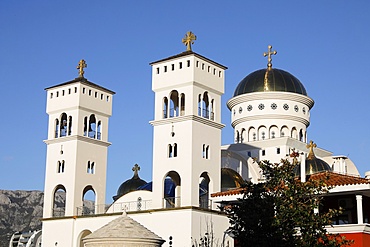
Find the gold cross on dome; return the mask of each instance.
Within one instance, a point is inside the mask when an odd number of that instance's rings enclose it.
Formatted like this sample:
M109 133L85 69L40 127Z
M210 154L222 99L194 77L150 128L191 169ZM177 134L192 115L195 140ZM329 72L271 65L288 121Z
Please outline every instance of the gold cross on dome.
M85 59L84 61L83 59L79 61L77 68L79 71L79 77L82 78L84 77L84 68L87 68L87 63L86 65Z
M133 173L134 171L134 175L135 177L138 176L138 171L140 171L140 166L137 164L135 164L133 168L132 169Z
M187 51L191 51L192 50L191 48L191 44L194 44L194 40L196 40L196 36L190 31L188 31L185 36L182 40L182 43L187 46Z
M271 64L272 60L271 55L276 55L277 53L276 49L275 51L271 51L272 47L271 45L268 45L268 52L263 52L265 53L263 54L265 58L267 55L268 59L268 65L267 63L268 68L271 68L272 66L272 62Z
M313 148L316 148L317 146L311 139L308 145L307 143L307 146L306 146L309 150L308 158L314 158L315 156L313 150Z

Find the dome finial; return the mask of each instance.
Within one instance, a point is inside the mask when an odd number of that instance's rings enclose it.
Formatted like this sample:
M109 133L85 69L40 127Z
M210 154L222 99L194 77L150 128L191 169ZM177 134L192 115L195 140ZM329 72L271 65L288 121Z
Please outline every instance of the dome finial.
M138 171L140 170L140 166L137 164L136 163L132 169L133 173L134 171L134 177L138 177Z
M192 50L191 48L191 44L194 44L194 40L196 40L196 36L190 31L188 31L185 36L182 40L182 43L187 46L187 51L191 51Z
M315 158L315 154L314 153L313 148L316 148L317 146L311 139L309 143L309 145L308 143L306 147L309 149L309 153L307 159L313 159Z
M267 55L268 59L268 63L267 65L269 69L272 67L272 62L271 64L272 60L271 55L276 55L277 53L276 49L275 51L271 51L272 47L271 45L268 45L268 52L264 52L263 56L264 55L265 58Z

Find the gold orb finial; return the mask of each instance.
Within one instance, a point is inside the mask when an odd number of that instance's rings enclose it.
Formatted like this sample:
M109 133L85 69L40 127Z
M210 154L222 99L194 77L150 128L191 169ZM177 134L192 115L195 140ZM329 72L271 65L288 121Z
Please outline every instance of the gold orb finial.
M182 43L187 46L187 51L191 51L192 49L191 50L191 45L194 44L194 40L196 40L196 35L190 31L188 31L185 36L182 40Z
M268 45L268 52L264 52L263 56L266 57L267 55L268 59L268 63L267 65L269 69L272 67L272 60L271 55L276 55L277 53L276 49L275 51L271 51L272 47L271 45Z
M79 76L80 78L84 78L84 68L87 68L87 65L84 59L81 59L78 64L77 68L79 71Z

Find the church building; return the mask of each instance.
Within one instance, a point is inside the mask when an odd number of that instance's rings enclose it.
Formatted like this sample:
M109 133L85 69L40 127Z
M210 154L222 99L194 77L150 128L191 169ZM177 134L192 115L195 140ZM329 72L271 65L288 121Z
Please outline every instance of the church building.
M299 163L302 168L297 168L297 176L319 177L330 173L330 207L344 207L344 213L336 219L335 225L327 228L329 232L342 234L356 242L353 246L370 246L370 180L361 177L354 163L347 156L337 155L317 146L307 138L311 110L315 101L309 97L305 87L295 76L284 70L272 67L272 57L276 53L270 45L264 55L268 59L267 67L250 73L237 86L233 96L227 103L231 116L231 124L234 130L234 143L221 146L221 130L225 126L221 121L221 98L224 92L225 74L227 67L193 51L191 46L197 37L189 31L182 40L187 48L184 52L151 63L152 69L152 89L155 95L154 118L150 123L153 127L153 147L152 182L146 182L139 177L140 166L133 166L133 177L120 185L111 205L105 205L107 162L109 119L112 114L112 102L115 92L86 79L83 73L87 63L82 59L78 65L79 76L72 80L47 88L48 137L45 142L47 146L42 237L42 246L82 247L107 246L163 246L167 247L198 246L237 246L228 230L230 220L218 209L221 202L238 200L243 194L242 186L245 180L255 183L264 182L256 161L263 160L278 162L283 158L289 159L292 152L300 152ZM90 205L84 199L85 194L92 192L95 196L94 204ZM65 194L65 204L57 204L55 198Z

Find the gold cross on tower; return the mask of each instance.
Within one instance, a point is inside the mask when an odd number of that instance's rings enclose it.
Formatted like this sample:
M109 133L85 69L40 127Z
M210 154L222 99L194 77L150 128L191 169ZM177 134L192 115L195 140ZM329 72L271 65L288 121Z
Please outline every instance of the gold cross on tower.
M271 45L268 45L268 52L264 52L264 57L268 56L268 65L267 63L268 68L271 68L272 66L272 62L271 64L272 60L271 55L276 55L277 53L276 49L275 51L271 51L272 47Z
M87 63L86 65L85 59L84 61L83 59L79 61L77 68L79 71L79 77L82 78L84 77L84 68L87 68Z
M132 169L133 173L134 171L134 177L138 177L138 171L140 170L140 166L137 164L136 163Z
M192 50L191 48L191 44L194 44L194 40L196 40L196 36L190 31L188 31L185 36L182 40L182 43L187 46L187 51L191 51Z
M307 158L310 159L311 159L315 158L314 151L313 153L313 148L315 148L318 146L311 140L307 146L305 146L309 149L309 153Z

